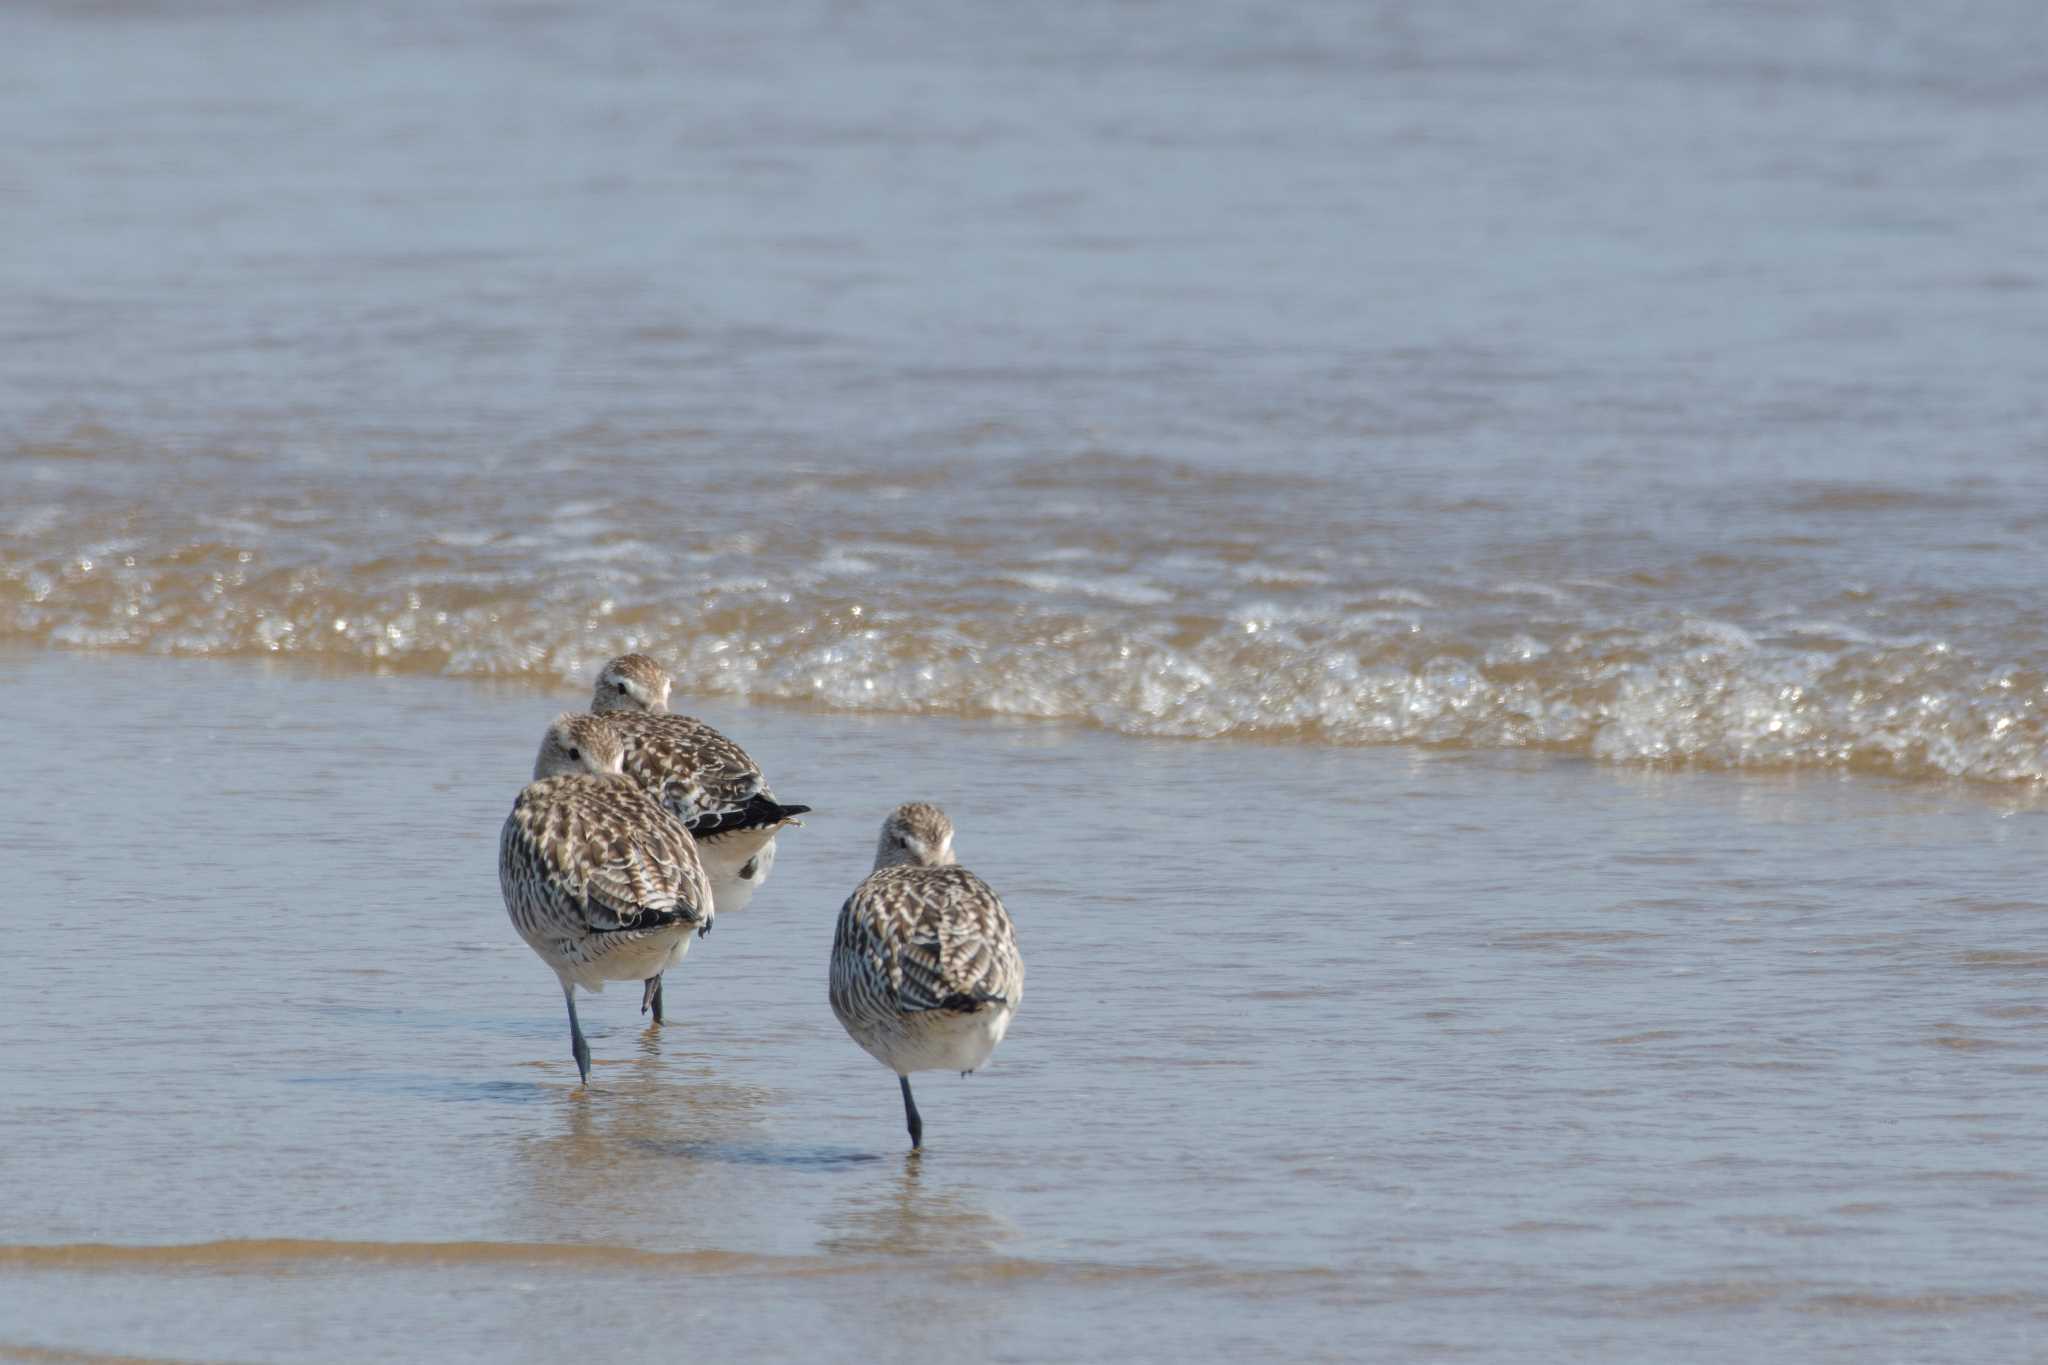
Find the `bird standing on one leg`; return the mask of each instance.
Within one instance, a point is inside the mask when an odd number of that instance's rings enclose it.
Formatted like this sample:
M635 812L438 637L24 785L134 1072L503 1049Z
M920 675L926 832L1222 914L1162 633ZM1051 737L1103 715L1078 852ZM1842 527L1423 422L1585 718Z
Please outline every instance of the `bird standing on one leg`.
M831 958L829 995L833 1011L854 1041L897 1074L913 1151L921 1148L923 1125L910 1088L909 1073L925 1070L973 1071L984 1064L1004 1035L1022 996L1024 970L1012 923L996 894L978 877L955 863L952 824L938 807L917 801L896 808L882 826L874 870L843 905L838 919Z
M684 956L694 934L709 933L715 913L711 890L689 831L622 773L623 745L606 720L592 715L562 715L548 728L536 759L533 782L521 791L502 830L498 870L507 911L519 935L555 971L562 985L571 1025L572 1050L583 1084L588 1082L591 1056L576 1013L575 987L600 992L607 980L643 980L643 1009L650 1003L660 1021L660 974Z

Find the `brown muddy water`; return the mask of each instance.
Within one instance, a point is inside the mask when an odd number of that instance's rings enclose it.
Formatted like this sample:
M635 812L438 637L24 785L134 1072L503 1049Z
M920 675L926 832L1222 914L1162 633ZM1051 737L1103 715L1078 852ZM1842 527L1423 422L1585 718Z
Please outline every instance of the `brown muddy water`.
M2048 916L2038 877L2043 811L1974 784L1628 771L1554 755L1144 741L1062 726L699 708L752 746L787 795L816 805L755 904L695 948L672 985L669 1027L647 1031L626 988L587 1000L596 1085L579 1093L554 979L511 933L495 887L495 834L547 716L576 697L469 683L208 662L28 651L0 656L0 700L13 722L0 877L7 889L9 1052L0 1108L0 1344L30 1360L100 1353L179 1360L888 1359L943 1353L959 1359L2022 1359L2048 1333L2048 1165L2043 1152ZM919 795L951 808L965 859L1005 894L1031 965L1027 1003L990 1069L920 1080L930 1151L909 1161L893 1079L842 1036L823 998L832 921L890 802Z

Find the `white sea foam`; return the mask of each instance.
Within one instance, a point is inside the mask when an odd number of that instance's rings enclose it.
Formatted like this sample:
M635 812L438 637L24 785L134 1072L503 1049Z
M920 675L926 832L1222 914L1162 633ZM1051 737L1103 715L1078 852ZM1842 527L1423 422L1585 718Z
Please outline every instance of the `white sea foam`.
M1440 557L1430 523L1365 548L1339 511L1319 519L1312 490L1255 516L1237 488L1167 464L1096 459L1051 475L1082 486L1049 521L1038 497L1050 476L1020 466L1013 489L951 485L942 470L904 477L926 508L958 493L949 518L904 519L897 504L819 501L797 521L750 522L751 488L691 492L692 523L659 498L614 503L535 495L557 515L533 523L518 504L480 505L466 483L420 486L374 521L301 516L306 490L267 500L238 488L232 540L220 539L225 485L189 501L120 501L86 470L0 544L0 638L79 648L217 655L296 655L375 668L581 681L592 659L635 648L672 660L682 690L837 709L1068 720L1138 735L1545 748L1631 763L1856 769L1905 776L2048 781L2048 614L2022 594L1879 586L1875 562L1857 576L1720 555L1701 573L1682 555L1599 577L1611 589L1574 595L1544 585L1589 575L1512 576L1487 569L1488 548ZM1557 550L1507 538L1497 554L1523 567ZM1898 504L1866 499L1835 516L1890 517ZM354 493L339 485L321 497L343 508Z

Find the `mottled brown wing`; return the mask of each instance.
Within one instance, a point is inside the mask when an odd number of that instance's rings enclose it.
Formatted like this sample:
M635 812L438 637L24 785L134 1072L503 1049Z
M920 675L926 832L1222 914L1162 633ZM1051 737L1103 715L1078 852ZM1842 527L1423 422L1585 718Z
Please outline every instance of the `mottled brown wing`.
M1021 996L1023 969L1010 920L994 891L976 875L960 867L890 869L869 879L886 879L878 890L894 923L883 937L893 950L888 973L901 1010L971 1009L1000 999L1015 1005Z
M530 785L515 806L513 818L525 827L529 842L570 893L582 899L584 917L592 931L628 929L673 915L697 924L710 916L710 892L689 833L637 788L617 779L567 777Z
M766 784L758 766L740 746L702 722L688 716L637 714L607 716L626 747L625 772L686 824L705 816L739 809L755 796L768 794Z

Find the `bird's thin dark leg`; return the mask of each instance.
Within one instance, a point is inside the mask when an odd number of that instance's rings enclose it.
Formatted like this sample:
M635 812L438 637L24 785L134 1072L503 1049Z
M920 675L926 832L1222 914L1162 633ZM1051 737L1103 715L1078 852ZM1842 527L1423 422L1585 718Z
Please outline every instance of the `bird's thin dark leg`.
M920 1150L923 1125L912 1095L911 1087L907 1075L899 1075L899 1081L904 1104L908 1130L912 1140L912 1151Z
M574 985L564 980L563 987L572 1033L572 1054L578 1066L582 1084L587 1087L590 1068L590 1050L580 1027L574 996Z
M641 1012L645 1014L651 1011L653 1024L659 1025L663 1023L663 1004L662 975L658 973L644 982Z

